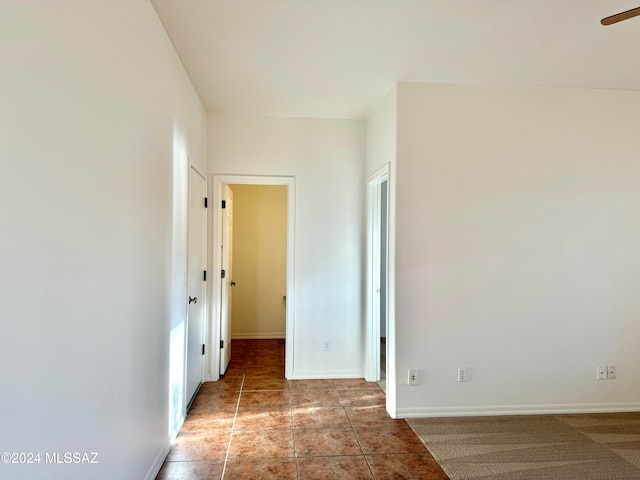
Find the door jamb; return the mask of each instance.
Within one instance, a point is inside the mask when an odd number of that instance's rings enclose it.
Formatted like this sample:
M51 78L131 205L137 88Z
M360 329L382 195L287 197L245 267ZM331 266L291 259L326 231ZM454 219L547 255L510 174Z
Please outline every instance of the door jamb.
M295 283L294 279L295 203L295 177L289 176L219 175L213 174L211 185L214 200L211 205L211 213L213 233L211 237L212 255L211 281L209 286L210 310L209 329L212 347L207 353L210 370L210 381L217 381L220 377L220 349L214 347L220 345L221 310L221 282L220 273L221 269L222 221L221 207L223 186L229 184L258 185L274 185L287 186L287 214L286 299L286 321L285 377L290 379L293 373L294 341Z

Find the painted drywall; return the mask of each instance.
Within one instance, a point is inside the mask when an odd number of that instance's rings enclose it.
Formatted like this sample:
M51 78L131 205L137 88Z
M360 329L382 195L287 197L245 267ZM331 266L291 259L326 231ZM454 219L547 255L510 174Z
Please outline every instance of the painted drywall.
M311 119L250 116L227 116L210 114L208 118L208 153L210 174L295 176L296 199L295 212L294 283L295 292L293 338L287 338L287 345L293 348L293 378L361 377L363 373L361 349L363 322L362 293L365 151L366 135L365 122L354 120ZM323 338L332 341L332 351L322 351Z
M3 229L0 239L0 425L0 451L41 453L40 464L0 464L0 477L15 479L152 479L169 446L169 342L171 326L177 328L185 322L186 274L186 186L188 158L206 172L206 115L152 7L145 1L70 0L62 2L2 1L0 61L0 209ZM45 453L97 452L97 464L47 464Z
M640 367L638 363L640 258L640 166L639 157L640 93L559 89L500 88L400 84L398 88L398 143L396 203L396 264L397 376L401 380L409 367L420 369L419 386L409 387L398 381L397 405L400 416L640 409ZM596 381L596 365L617 364L617 380ZM455 370L460 366L470 367L470 381L458 384Z
M393 166L395 165L397 145L397 86L394 86L387 94L376 109L373 114L367 121L367 163L366 172L369 176L374 173L386 164Z
M233 192L233 280L237 284L233 287L231 333L232 338L285 338L286 314L284 297L286 292L287 214L287 187L272 185L229 185Z

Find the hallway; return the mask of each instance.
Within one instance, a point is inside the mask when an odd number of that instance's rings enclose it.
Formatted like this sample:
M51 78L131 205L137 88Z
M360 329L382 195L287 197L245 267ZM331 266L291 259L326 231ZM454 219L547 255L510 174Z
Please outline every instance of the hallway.
M404 420L391 419L384 408L385 396L377 384L360 379L300 380L287 381L284 377L284 340L234 340L232 344L232 359L224 378L217 382L205 383L202 387L157 480L252 479L410 479L444 480L448 478Z

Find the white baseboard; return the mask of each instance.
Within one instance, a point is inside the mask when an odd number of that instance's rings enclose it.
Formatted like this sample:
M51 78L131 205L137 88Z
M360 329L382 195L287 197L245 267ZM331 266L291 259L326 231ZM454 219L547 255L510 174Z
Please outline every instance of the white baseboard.
M300 372L296 372L290 377L287 378L290 380L301 380L324 379L332 379L355 378L364 378L364 373L361 371L353 371L348 371L328 372L320 373L316 372L310 373Z
M164 447L159 453L153 463L144 479L147 480L154 480L157 476L165 460L168 455L170 450L171 450L172 442L168 442Z
M574 404L525 405L447 407L396 408L396 418L421 418L444 417L485 416L528 415L598 413L635 412L640 411L640 403L631 403Z
M167 444L163 448L159 453L144 479L147 480L154 480L162 467L170 451L185 420L185 416L183 416L178 420L175 431L171 434Z
M231 333L231 340L238 339L236 340L245 339L286 339L286 332L268 332L266 333Z

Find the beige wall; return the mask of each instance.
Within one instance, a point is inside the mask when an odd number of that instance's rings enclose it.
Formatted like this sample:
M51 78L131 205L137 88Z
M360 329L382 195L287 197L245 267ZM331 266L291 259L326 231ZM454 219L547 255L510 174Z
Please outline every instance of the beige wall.
M287 187L270 185L231 185L234 197L233 279L236 283L233 292L231 338L285 338L285 304L283 297L286 291L286 249L287 213Z

